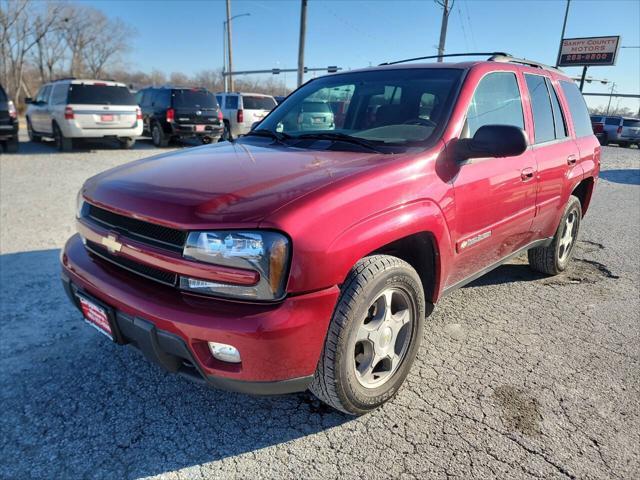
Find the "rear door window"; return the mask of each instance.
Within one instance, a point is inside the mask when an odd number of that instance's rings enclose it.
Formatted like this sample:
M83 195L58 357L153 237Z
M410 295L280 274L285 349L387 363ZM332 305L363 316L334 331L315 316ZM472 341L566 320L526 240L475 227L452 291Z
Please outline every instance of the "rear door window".
M217 102L213 94L205 90L185 89L179 89L177 90L173 90L173 106L176 108L191 108L214 109L218 106Z
M535 143L543 143L555 139L554 120L550 97L545 80L545 76L525 74L525 78L529 92L534 123L534 131Z
M252 96L243 96L243 105L244 109L251 110L266 110L270 111L277 105L274 99L270 97Z
M225 98L225 108L234 110L238 108L238 97L235 95L230 95Z
M137 105L134 95L125 86L117 86L102 84L70 84L68 94L68 103L73 104L87 104L110 105Z
M587 107L583 97L576 84L572 82L560 81L561 88L567 101L573 122L576 135L576 137L581 137L593 135L593 132Z
M555 138L558 139L566 138L568 136L567 132L566 123L558 97L554 87L551 81L547 78L545 81L548 89L550 93L553 112L554 120L555 134Z
M524 129L524 116L520 92L515 74L511 72L495 72L487 75L481 80L475 92L467 114L468 137L472 137L480 127L493 124L500 125L509 125Z
M54 84L52 92L50 102L53 105L57 105L64 104L67 102L67 98L68 84Z

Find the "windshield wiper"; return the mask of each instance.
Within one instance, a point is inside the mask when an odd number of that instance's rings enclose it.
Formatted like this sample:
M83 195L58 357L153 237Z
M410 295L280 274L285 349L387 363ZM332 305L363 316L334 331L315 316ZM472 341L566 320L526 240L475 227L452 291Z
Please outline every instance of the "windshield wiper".
M271 138L279 142L280 143L284 143L284 140L292 138L291 136L285 133L281 132L276 132L266 129L256 129L258 130L253 130L244 135L247 136L255 136Z
M363 139L339 132L319 132L315 133L311 133L298 135L291 138L298 139L320 139L338 141L355 144L376 152L379 153L385 153L371 142Z

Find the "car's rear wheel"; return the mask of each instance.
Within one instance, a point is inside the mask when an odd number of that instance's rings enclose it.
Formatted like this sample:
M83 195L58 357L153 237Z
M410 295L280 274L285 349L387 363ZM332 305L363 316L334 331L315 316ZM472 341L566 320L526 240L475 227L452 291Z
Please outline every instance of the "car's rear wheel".
M549 246L533 248L528 251L528 258L531 269L550 275L557 275L566 269L570 260L579 232L582 215L581 205L579 199L574 196L570 197L559 225L552 242Z
M135 146L136 140L133 138L119 138L118 140L120 148L123 149L131 149Z
M73 148L73 139L65 137L58 125L54 123L53 127L53 131L55 143L57 149L62 152L70 152Z
M42 137L34 132L30 119L27 117L26 121L27 123L27 127L28 137L31 142L40 142Z
M224 123L224 128L221 136L219 140L220 141L231 141L232 139L231 128L229 122L225 120Z
M169 140L164 133L161 126L157 123L154 123L151 131L152 141L155 146L160 148L164 148L168 146Z
M19 148L19 143L17 138L12 138L6 142L5 147L7 153L17 153Z
M629 143L627 142L618 142L619 147L626 148L630 147L629 146Z
M342 292L331 321L324 346L310 390L321 400L333 407L346 413L356 415L363 414L381 405L394 396L404 381L413 363L421 341L425 312L424 294L419 276L409 264L398 258L384 255L375 255L361 260L355 265L342 287Z

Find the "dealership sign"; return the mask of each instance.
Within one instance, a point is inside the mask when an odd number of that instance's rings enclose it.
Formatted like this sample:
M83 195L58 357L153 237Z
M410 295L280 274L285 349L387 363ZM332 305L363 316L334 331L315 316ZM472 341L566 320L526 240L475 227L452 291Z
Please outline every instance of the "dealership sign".
M610 36L608 37L596 37L574 38L563 39L560 51L560 57L558 60L558 66L564 67L573 66L615 65L615 63L620 43L620 36Z

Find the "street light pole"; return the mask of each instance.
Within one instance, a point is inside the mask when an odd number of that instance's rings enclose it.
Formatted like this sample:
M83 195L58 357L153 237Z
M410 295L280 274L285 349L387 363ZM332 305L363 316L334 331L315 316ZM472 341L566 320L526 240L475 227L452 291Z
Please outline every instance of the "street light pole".
M436 3L440 4L443 8L443 13L442 17L440 37L439 41L437 62L441 63L444 59L440 55L444 55L447 30L448 22L448 18L450 13L449 0L436 0ZM453 0L451 6L453 6Z
M565 13L564 19L561 36L558 52L557 58L555 66L557 68L560 61L562 46L565 33L569 10L571 0L567 0L566 8Z
M298 63L297 84L298 88L303 83L304 67L304 51L305 47L306 25L307 0L301 0L301 10L300 25L299 42Z
M224 75L225 71L229 73L233 72L232 63L231 40L231 35L230 26L232 21L237 18L252 15L249 13L245 13L232 16L223 22L223 74L224 92L233 91L234 87L232 79L232 75ZM228 49L228 64L227 61L227 47ZM231 10L227 10L228 15ZM229 5L229 0L227 0L227 4Z
M233 72L232 53L232 42L231 40L232 36L231 13L231 9L230 0L226 0L227 30L226 28L227 34L228 64L229 73ZM232 75L229 75L228 80L229 91L233 91L234 89L233 79Z

